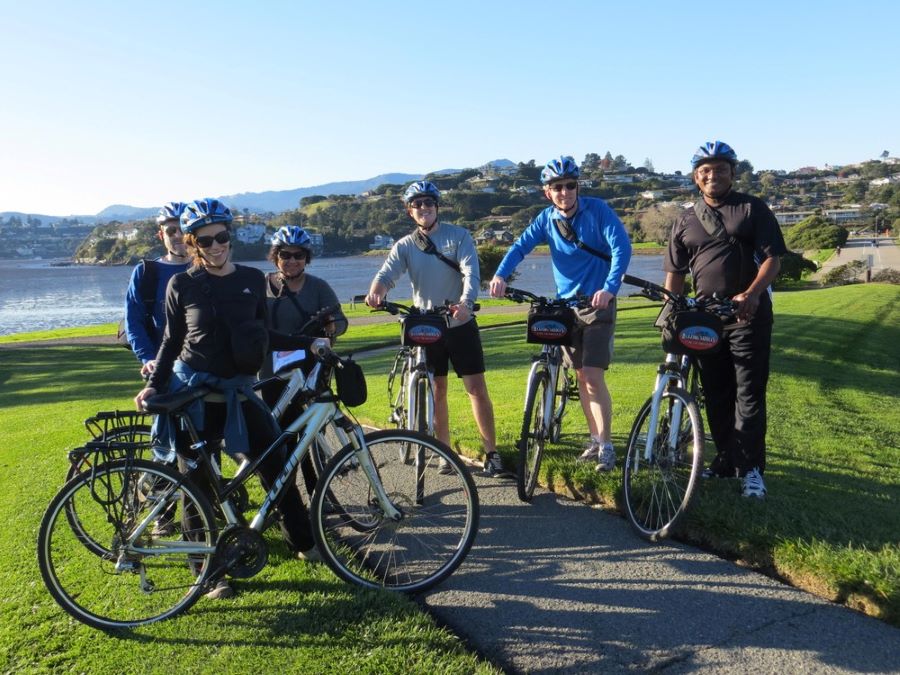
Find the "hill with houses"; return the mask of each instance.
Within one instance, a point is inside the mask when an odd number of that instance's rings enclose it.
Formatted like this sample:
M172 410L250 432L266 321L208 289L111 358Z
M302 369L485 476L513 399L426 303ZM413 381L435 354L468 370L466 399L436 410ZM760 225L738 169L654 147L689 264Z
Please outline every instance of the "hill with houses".
M221 197L236 213L236 256L258 259L271 233L283 224L300 223L314 235L317 250L327 255L349 254L387 246L411 228L400 198L406 183L422 176L410 174L386 174L364 181L337 183L291 191L251 193ZM849 229L896 229L900 222L900 160L885 153L877 159L846 166L807 167L794 171L756 171L746 159L737 166L736 189L760 196L768 202L785 229L815 216ZM425 176L442 190L441 219L469 227L479 244L508 244L547 203L539 187L540 164L499 160L474 168L438 171ZM75 257L85 262L125 263L153 253L158 247L153 219L156 210L118 206L117 213L132 215L95 224L77 218L49 219L23 214L0 213L0 244L15 242L15 247L4 246L7 257ZM608 152L603 157L590 152L582 161L581 194L605 198L625 222L633 241L665 241L667 229L677 211L696 197L690 175L656 173L649 161L638 168ZM277 204L287 208L267 208L253 204Z

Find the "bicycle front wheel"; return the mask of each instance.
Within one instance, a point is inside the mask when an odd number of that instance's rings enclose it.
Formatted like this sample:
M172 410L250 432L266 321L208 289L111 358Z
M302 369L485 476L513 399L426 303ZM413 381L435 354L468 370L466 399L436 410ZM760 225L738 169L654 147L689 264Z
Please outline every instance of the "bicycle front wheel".
M548 433L545 423L545 404L550 386L549 374L546 369L537 369L530 380L527 393L521 434L518 444L519 455L517 477L517 488L519 499L528 503L532 499L539 472L544 446Z
M314 535L325 562L341 579L361 586L407 592L424 591L446 578L462 563L474 542L479 521L479 506L476 488L466 467L446 445L422 433L395 430L370 433L365 436L367 451L389 502L400 513L395 520L386 514L361 460L352 446L345 447L327 465L312 501L311 514ZM410 448L416 461L406 465L399 453L399 448ZM448 473L439 472L439 464L443 460L450 468Z
M130 628L172 617L191 606L203 590L203 583L210 566L217 534L213 512L208 500L195 486L177 473L161 464L140 460L117 460L77 475L64 486L51 502L42 520L38 537L38 563L44 583L57 603L75 619L98 629ZM192 514L191 529L182 536L155 536L151 534L154 519L169 508ZM73 530L66 516L76 502L79 528ZM103 542L102 552L98 551L96 542Z
M632 526L639 535L648 540L655 541L665 538L681 519L689 507L701 471L704 432L699 410L693 398L682 389L670 389L662 395L656 419L652 414L652 399L648 399L639 412L629 436L623 472L623 489L626 514ZM648 449L648 439L652 436L654 440Z

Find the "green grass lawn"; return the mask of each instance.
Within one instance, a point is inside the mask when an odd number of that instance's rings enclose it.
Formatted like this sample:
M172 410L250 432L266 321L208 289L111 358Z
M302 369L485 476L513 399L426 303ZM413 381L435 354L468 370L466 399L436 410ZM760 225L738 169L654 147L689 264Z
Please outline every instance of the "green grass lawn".
M461 643L402 596L358 590L339 581L324 568L290 560L276 533L267 536L271 545L270 564L254 579L238 582L239 597L225 602L201 601L184 616L117 637L94 631L68 618L51 600L36 569L35 541L41 514L64 478L67 451L87 438L80 421L102 409L127 408L140 385L133 355L118 346L11 346L0 351L0 437L3 441L0 510L5 525L0 542L0 669L4 672L76 671L109 673L177 670L184 672L306 671L311 672L491 672L491 667L465 651ZM896 407L900 361L900 288L873 284L778 294L770 391L769 461L766 480L771 495L763 502L742 500L736 480L702 483L696 504L677 536L681 539L779 575L798 585L900 625L900 413ZM616 361L608 376L615 403L614 440L621 451L636 412L653 387L655 365L661 357L657 332L650 326L657 310L623 302L616 333ZM514 464L513 444L519 432L524 383L534 346L525 344L521 324L484 331L489 386L495 405L499 445L507 464ZM574 461L587 432L580 410L571 409L560 444L548 446L541 477L552 489L617 508L621 474L599 475ZM360 419L384 426L387 415L385 380L393 349L364 357L371 400L355 410ZM472 456L481 455L468 403L459 381L451 382L451 418L455 447ZM397 325L389 323L353 327L340 343L342 352L396 340ZM509 323L516 316L484 313L480 325ZM114 325L79 330L78 335L109 335ZM24 336L7 336L1 342L21 341Z
M0 518L4 524L0 538L0 672L80 672L93 673L196 672L435 673L498 672L465 649L457 638L436 624L409 599L387 592L364 591L339 581L326 567L292 560L276 532L266 536L271 546L268 566L257 577L236 583L240 595L230 601L201 600L184 616L114 637L78 624L53 603L40 578L34 549L41 515L66 475L66 452L88 438L80 422L102 409L127 409L140 384L133 355L118 346L46 346L0 349L0 436L3 442L0 478ZM106 334L101 327L82 334Z

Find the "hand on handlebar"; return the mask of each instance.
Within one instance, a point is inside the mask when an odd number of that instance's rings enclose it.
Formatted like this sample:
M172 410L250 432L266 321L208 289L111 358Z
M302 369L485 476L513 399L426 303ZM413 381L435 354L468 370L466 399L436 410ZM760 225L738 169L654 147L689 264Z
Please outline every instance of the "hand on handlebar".
M507 285L504 279L495 275L492 279L490 283L489 289L491 297L496 298L500 298L504 297Z
M145 411L144 410L143 403L148 399L156 395L156 389L152 387L147 387L143 389L135 396L134 401L136 405L136 409L141 412Z
M591 301L591 306L595 309L606 309L615 296L607 290L600 290L593 294Z
M463 323L470 319L471 313L468 307L465 303L457 303L449 306L450 313L453 318Z

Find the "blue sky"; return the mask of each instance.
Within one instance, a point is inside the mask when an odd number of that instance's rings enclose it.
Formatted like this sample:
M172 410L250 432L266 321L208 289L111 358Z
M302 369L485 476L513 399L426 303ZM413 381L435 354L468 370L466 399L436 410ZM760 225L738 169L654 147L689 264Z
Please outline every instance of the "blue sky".
M900 156L900 57L896 48L900 3L859 1L711 3L568 1L340 2L61 2L0 0L0 92L0 210L62 215L94 213L112 204L155 206L169 200L301 187L392 172L416 172L476 166L495 158L541 162L565 152L580 161L587 152L622 154L636 166L649 157L658 171L686 170L694 148L705 140L724 139L758 169L851 163L876 157L884 150Z

